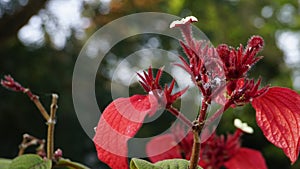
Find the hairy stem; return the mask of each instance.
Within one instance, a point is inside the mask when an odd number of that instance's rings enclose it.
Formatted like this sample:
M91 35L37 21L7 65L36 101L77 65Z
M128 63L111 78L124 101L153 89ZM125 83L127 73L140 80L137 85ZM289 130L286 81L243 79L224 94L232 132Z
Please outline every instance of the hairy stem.
M178 118L188 126L189 128L193 126L193 125L189 119L188 119L181 113L175 108L171 106L167 108L168 111L172 113L172 114Z
M202 104L201 109L199 113L198 120L199 123L203 123L205 119L208 106L210 102L210 99L208 97L204 97L202 101Z
M193 142L192 153L191 155L189 169L197 169L198 165L199 158L200 154L200 133L202 129L203 125L201 124L196 120L193 125L192 129L193 133L193 137L194 141Z
M50 108L50 117L47 123L48 127L47 138L47 157L48 159L52 159L54 150L54 128L56 121L55 117L56 115L57 105L58 95L56 94L52 94L52 102Z
M197 169L198 164L200 156L200 147L201 149L200 142L200 137L201 131L205 123L205 119L207 111L208 106L210 103L210 98L206 96L205 96L202 101L202 104L201 109L197 118L194 122L194 124L192 128L193 130L194 141L193 143L192 152L190 160L190 164L189 169Z
M219 109L215 114L206 121L205 122L205 117L208 106L208 100L204 99L202 103L202 107L200 111L200 115L199 117L194 123L193 128L192 126L193 131L194 139L191 156L189 169L196 169L198 164L200 153L200 137L201 131L205 123L206 124L210 125L210 123L214 122L220 115L230 107L231 103L229 100L226 104L225 104L223 108Z

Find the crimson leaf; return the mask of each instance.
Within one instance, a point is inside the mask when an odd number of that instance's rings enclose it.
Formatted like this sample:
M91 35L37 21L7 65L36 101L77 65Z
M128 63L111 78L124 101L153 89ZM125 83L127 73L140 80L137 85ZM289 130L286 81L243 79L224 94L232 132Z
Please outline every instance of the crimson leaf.
M231 159L224 163L224 167L225 165L227 169L246 169L244 168L251 169L267 169L267 167L264 159L260 152L252 149L244 148L240 148L235 154L234 156L230 158Z
M276 146L282 149L286 155L291 161L293 163L296 161L299 154L300 142L300 95L291 89L279 87L272 87L263 95L252 100L252 105L256 111L256 120L258 125L267 139Z
M127 169L128 165L127 152L128 154L127 145L127 141L135 135L141 126L144 119L147 115L153 115L156 111L158 107L157 100L151 95L144 96L142 95L135 95L129 98L120 98L115 100L110 104L106 108L103 113L96 129L96 133L93 140L97 150L98 158L102 161L109 165L113 169Z

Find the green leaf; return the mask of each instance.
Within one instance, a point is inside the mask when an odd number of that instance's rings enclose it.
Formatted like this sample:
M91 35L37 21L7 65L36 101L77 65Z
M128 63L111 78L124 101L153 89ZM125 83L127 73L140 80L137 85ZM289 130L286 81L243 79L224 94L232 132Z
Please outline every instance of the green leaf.
M8 169L9 166L12 160L8 159L4 159L0 158L0 169Z
M180 159L168 159L170 160L166 160L160 161L154 164L157 166L159 166L164 169L187 169L189 165L189 161L188 160ZM202 169L202 168L198 166L198 169Z
M59 160L55 166L55 168L60 169L89 169L89 167L87 167L79 163L71 161L68 159L64 159L63 158L59 159Z
M141 159L133 158L130 163L130 169L163 169L160 167L158 167L151 163L147 161Z
M40 157L40 156L32 154L27 154L25 155L24 155L17 157L11 161L11 164L10 164L8 169L51 169L52 165L52 164L51 160L45 160Z
M160 161L154 164L151 163L147 161L139 159L133 158L130 163L130 169L187 169L189 166L189 162L188 160L180 159L172 159ZM198 167L198 169L203 169L200 167Z

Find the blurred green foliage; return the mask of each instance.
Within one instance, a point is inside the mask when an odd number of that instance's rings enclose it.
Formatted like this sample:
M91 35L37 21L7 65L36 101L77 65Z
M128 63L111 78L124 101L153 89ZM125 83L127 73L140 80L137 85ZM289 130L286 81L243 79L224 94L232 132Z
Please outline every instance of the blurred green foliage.
M45 105L50 107L50 93L55 92L59 94L58 122L55 131L55 146L61 148L65 157L81 162L93 168L105 167L98 160L92 140L84 133L77 119L73 106L71 93L73 68L77 57L86 40L98 29L105 24L117 18L133 13L151 11L170 13L182 17L190 15L196 16L199 21L196 25L206 34L214 45L225 43L237 48L242 42L243 46L252 35L261 35L265 40L265 47L261 54L266 57L251 70L251 76L257 79L260 75L263 79L263 84L279 85L293 88L293 73L300 71L298 63L291 67L285 63L283 51L279 49L277 36L279 31L286 31L297 32L300 28L300 2L295 0L212 0L208 1L168 0L126 0L122 1L112 0L108 5L101 1L78 1L82 4L80 9L81 15L89 19L89 24L83 29L85 36L77 36L76 28L71 28L64 45L58 48L51 37L56 33L47 29L47 23L57 19L53 13L49 12L49 3L54 0L49 0L41 7L35 11L41 11L37 15L47 16L48 20L42 20L43 42L27 43L18 39L18 32L9 27L0 30L10 31L10 36L2 38L0 52L0 75L10 74L26 87L30 87L34 93L38 94ZM38 111L25 95L13 93L0 87L0 132L1 136L0 143L0 157L7 158L12 158L17 155L18 147L22 139L22 134L27 133L40 138L46 138L46 125ZM284 155L283 152L272 145L265 139L255 122L255 113L251 105L227 111L222 118L218 133L226 133L235 131L232 124L234 118L238 117L247 122L255 128L255 133L251 135L244 135L243 145L261 150L270 168L300 168L300 161L292 166ZM109 79L105 71L112 67L105 61L97 73L96 88L96 93L100 109L104 110L105 106L111 102ZM1 0L0 24L3 28L8 21L18 21L13 15L27 8L26 4L20 5L20 1L12 1L8 4ZM117 45L112 52L118 58L124 57L135 50L145 47L145 43L152 35L137 38L127 43ZM160 130L159 125L166 127L172 117L164 114L152 128L149 124L138 134L143 137L143 132L153 134ZM170 43L162 37L158 37L161 49L172 49ZM136 85L131 88L131 93L142 93L141 88ZM56 30L62 28L57 25Z

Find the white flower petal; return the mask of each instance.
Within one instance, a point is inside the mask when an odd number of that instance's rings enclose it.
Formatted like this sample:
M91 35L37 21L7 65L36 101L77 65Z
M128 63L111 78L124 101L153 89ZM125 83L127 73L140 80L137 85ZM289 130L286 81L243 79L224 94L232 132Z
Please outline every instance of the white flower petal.
M174 21L170 24L170 28L173 28L181 25L185 25L185 24L193 22L197 22L199 20L195 17L193 16L189 16L184 18L183 19Z
M252 134L254 131L252 127L248 126L248 124L247 123L243 123L240 119L235 119L234 122L234 126L240 129L246 133Z

